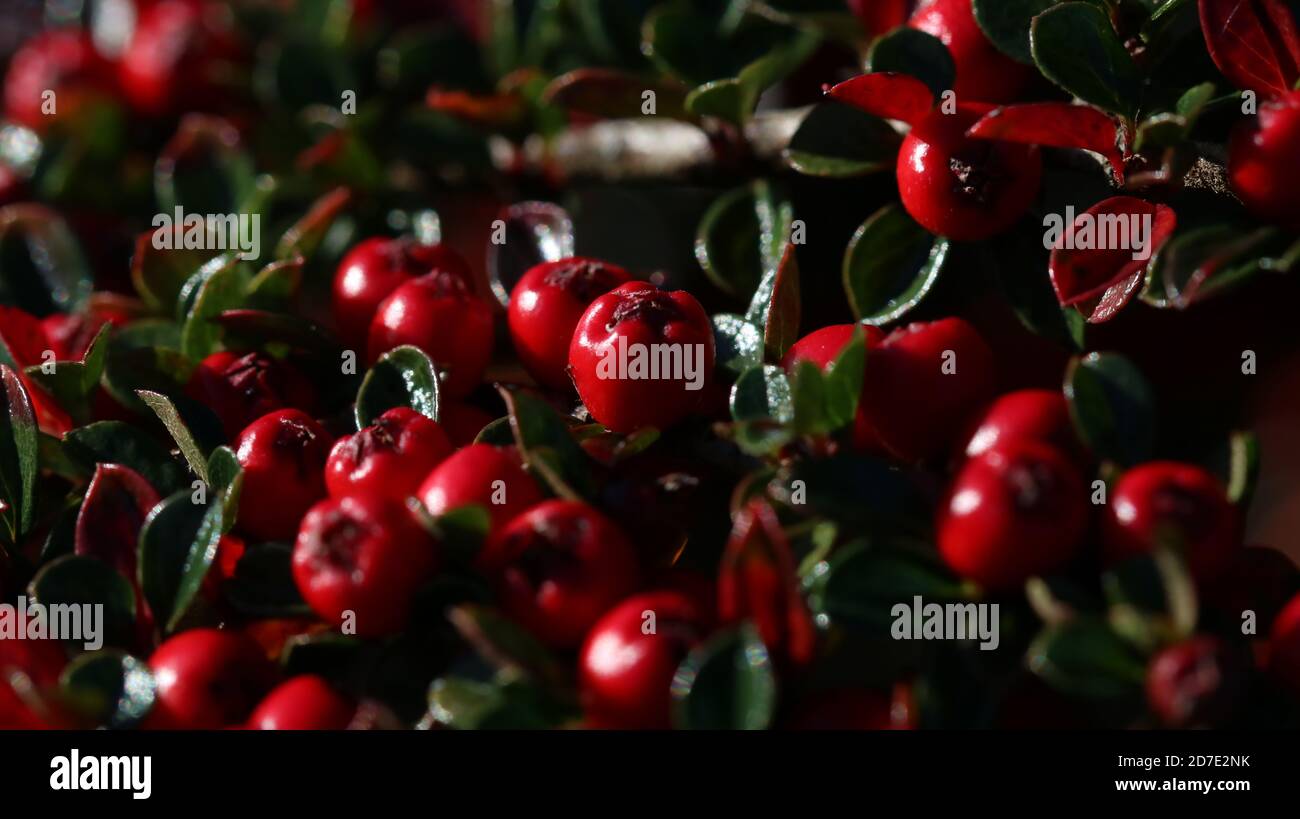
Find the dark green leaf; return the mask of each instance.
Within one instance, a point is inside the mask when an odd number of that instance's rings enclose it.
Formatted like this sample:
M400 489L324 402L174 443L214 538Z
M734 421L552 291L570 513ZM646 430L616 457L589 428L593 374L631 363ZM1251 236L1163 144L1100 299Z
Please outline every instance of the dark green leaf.
M948 258L949 242L941 237L937 239L910 218L899 206L889 205L874 214L858 228L849 244L844 258L843 279L850 306L856 316L866 324L881 325L900 319L918 305L936 284Z
M1045 76L1080 99L1117 114L1132 118L1136 114L1140 100L1140 72L1113 28L1105 10L1089 2L1066 2L1051 8L1034 18L1030 36L1032 56Z
M1145 675L1145 663L1105 621L1090 617L1080 617L1063 624L1046 628L1029 648L1026 656L1029 669L1054 687L1069 695L1100 699L1140 696Z
M492 609L477 604L466 604L455 607L448 612L448 618L459 634L476 652L480 657L500 671L512 674L531 677L543 682L555 682L563 679L563 669L543 646L530 634Z
M863 386L866 362L865 331L856 329L849 343L838 355L825 374L826 415L830 428L835 431L854 422Z
M1034 17L1056 4L1057 0L973 0L973 13L978 26L999 51L1027 65L1035 64L1030 47L1030 28Z
M574 439L562 417L545 401L522 390L509 391L502 388L501 393L507 405L514 441L528 466L541 470L550 470L569 487L583 497L592 497L591 471L587 455Z
M1100 457L1126 465L1132 465L1149 459L1154 444L1155 432L1154 398L1149 384L1131 362L1119 355L1091 353L1072 361L1066 373L1064 389L1075 426L1083 441Z
M712 317L714 333L717 364L719 368L737 375L761 363L763 359L763 339L762 330L741 316L733 314L717 314Z
M171 435L192 471L198 478L206 483L210 483L206 459L199 445L181 417L176 407L169 398L161 394L140 389L137 394L144 403L155 413Z
M411 346L400 346L383 355L365 376L356 399L355 417L359 430L372 425L377 418L388 410L399 407L410 408L434 420L438 419L439 397L439 383L434 364L421 349Z
M85 306L93 288L92 272L77 239L61 215L46 206L37 204L16 204L0 207L0 296L41 314L53 309L66 312L77 312Z
M762 730L770 727L775 714L777 692L775 675L767 648L752 625L746 622L737 628L727 630L691 652L679 668L673 682L674 722L678 728L692 730Z
M837 178L858 176L894 168L901 139L900 135L885 121L851 106L834 101L815 106L798 128L783 155L786 164L799 173L812 176Z
M30 596L46 607L60 605L77 607L68 612L82 612L87 605L103 605L102 632L91 635L86 625L86 619L82 617L82 632L84 639L76 642L89 650L99 648L93 644L99 640L106 645L125 647L133 642L136 611L134 590L127 579L97 558L79 555L68 555L54 560L41 569L32 580L29 589Z
M45 365L34 365L26 368L25 374L52 395L58 404L72 413L75 418L85 420L90 414L90 399L99 385L104 368L108 347L107 341L110 331L109 325L105 324L91 341L80 361L53 361L53 372L47 372Z
M0 382L3 386L4 407L0 419L0 494L7 508L3 512L5 541L17 545L21 536L29 531L32 525L35 504L33 490L38 471L38 429L31 400L17 373L8 366L0 364Z
M89 469L98 464L120 464L130 468L145 478L155 489L164 494L175 491L187 484L185 470L160 443L140 429L119 421L100 421L68 432L64 439L66 451Z
M961 583L951 576L934 557L903 549L858 542L841 548L827 561L814 567L804 584L811 612L816 615L819 623L855 628L882 638L890 636L890 628L895 621L894 606L901 604L912 605L914 596L921 596L928 604L962 600L963 596Z
M788 423L794 416L790 383L782 369L772 365L757 365L747 370L738 377L731 391L730 405L732 417L739 421L770 419Z
M243 470L234 451L225 445L213 450L207 462L207 468L209 479L209 492L221 492L226 500L223 516L224 531L229 532L236 522L243 481Z
M202 267L182 288L180 299L184 308L180 341L182 353L193 360L200 360L215 351L220 335L220 329L214 320L224 311L238 307L242 300L247 283L245 270L237 256L227 253L213 259Z
M895 72L909 75L926 82L938 100L944 92L952 88L956 73L956 67L948 48L937 38L921 30L903 26L881 37L872 44L867 56L867 69L872 72Z
M73 659L64 669L60 676L60 690L63 700L75 710L97 725L112 729L127 729L135 726L147 715L155 700L156 686L153 674L148 665L121 651L109 650L85 654Z
M152 612L166 633L175 630L193 602L216 555L222 532L223 497L219 494L209 498L207 504L195 504L191 492L183 490L167 498L152 511L141 530L138 567L141 590Z
M742 69L736 76L709 81L697 87L687 96L685 104L688 111L698 116L713 116L739 126L744 124L752 114L763 92L792 72L809 57L820 42L820 37L811 32L801 31L790 41L776 46Z

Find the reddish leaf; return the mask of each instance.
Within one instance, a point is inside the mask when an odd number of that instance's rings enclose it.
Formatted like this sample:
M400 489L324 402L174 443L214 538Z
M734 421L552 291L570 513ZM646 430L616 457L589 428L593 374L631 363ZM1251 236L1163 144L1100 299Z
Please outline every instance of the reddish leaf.
M914 124L929 113L934 104L934 92L922 81L909 75L895 72L877 72L858 76L830 88L827 92L833 98L879 117L907 122Z
M1199 11L1202 28L1210 55L1222 73L1240 89L1255 91L1263 97L1277 96L1292 89L1300 77L1300 39L1295 20L1283 0L1199 0Z
M513 93L478 95L462 91L434 87L427 93L425 102L430 109L479 125L494 126L506 126L517 123L525 112L524 100L520 95Z
M990 139L1052 147L1086 149L1102 155L1108 160L1117 179L1122 181L1124 177L1124 159L1119 147L1120 131L1115 120L1099 109L1089 106L1055 102L1006 106L994 110L969 129L968 136L983 139Z
M1116 196L1099 203L1073 219L1073 232L1067 226L1056 241L1051 254L1049 273L1059 301L1064 306L1078 306L1090 315L1089 321L1095 323L1108 320L1134 296L1149 262L1172 235L1176 224L1176 214L1169 207L1126 196Z
M75 524L75 554L98 557L136 584L136 556L139 530L150 511L161 499L146 479L130 468L115 464L100 464L96 468Z
M849 0L849 6L862 23L865 31L870 38L887 32L906 23L911 5L910 0Z
M39 365L45 362L45 351L56 351L44 324L39 320L19 308L0 306L0 363L10 364L29 395L39 427L48 434L60 435L70 429L72 424L71 417L49 394L22 372L25 367Z

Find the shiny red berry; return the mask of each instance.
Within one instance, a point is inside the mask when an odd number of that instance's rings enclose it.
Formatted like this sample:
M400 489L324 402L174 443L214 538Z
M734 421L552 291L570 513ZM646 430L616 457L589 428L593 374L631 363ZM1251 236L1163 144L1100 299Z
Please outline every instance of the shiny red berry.
M228 436L233 437L255 420L273 411L289 408L311 411L315 402L315 391L310 381L294 366L259 352L242 354L225 351L211 354L196 366L186 386L187 396L212 410L220 421Z
M447 245L423 245L409 238L395 238L374 237L357 244L343 258L336 273L333 285L333 311L340 337L347 346L360 350L366 345L371 322L381 302L402 284L414 278L439 270L444 271L470 282L473 276L465 260Z
M879 345L886 335L878 326L845 324L825 327L811 333L793 344L783 359L782 366L792 375L800 362L808 361L825 370L833 363L850 341L855 330L862 327L867 350L871 350ZM855 449L862 451L875 450L880 446L865 415L866 391L864 382L863 395L860 399L856 416L852 440Z
M151 727L174 729L212 730L241 724L274 681L274 668L253 641L241 633L202 627L181 633L169 639L155 650L148 662L156 682L156 699L146 724Z
M582 700L589 724L595 727L618 729L666 729L671 727L671 686L674 675L689 651L706 637L713 618L694 598L675 591L655 591L636 595L625 600L602 616L588 634L579 656L579 678Z
M428 354L438 368L442 390L450 398L464 397L478 385L491 358L494 332L492 311L486 302L474 295L464 279L444 271L438 271L409 281L401 285L381 303L370 326L368 350L371 363L393 348L402 345L414 345Z
M1125 472L1113 488L1104 525L1104 556L1112 564L1150 552L1163 545L1176 550L1184 556L1194 577L1207 582L1229 565L1240 544L1239 518L1220 481L1200 467L1178 462L1149 462Z
M483 563L492 578L504 611L549 645L559 648L577 648L597 619L635 589L638 573L635 550L617 526L591 507L576 501L552 500L538 504L509 523L486 545Z
M939 508L936 523L937 540L941 557L954 572L994 591L1014 589L1031 577L1060 569L1076 554L1088 522L1088 497L1078 469L1060 452L1037 442L1022 442L993 449L967 461L955 478Z
M1300 230L1300 156L1296 153L1300 141L1300 91L1293 91L1261 105L1257 116L1241 124L1233 133L1229 146L1228 176L1233 191L1256 216L1294 230Z
M989 40L974 18L971 0L934 0L916 11L908 23L910 27L926 32L943 42L951 54L956 68L954 91L960 100L999 103L1013 102L1021 96L1035 76L1032 69L1001 53Z
M462 506L477 505L484 507L490 516L493 528L501 527L530 507L542 501L543 495L536 482L523 467L517 451L514 447L497 447L486 444L472 444L450 456L429 474L419 489L418 496L431 515L439 516Z
M293 576L303 598L322 619L334 626L354 626L358 636L383 636L403 629L409 617L416 593L436 567L437 555L433 541L404 503L370 494L328 499L311 508L303 519L292 555Z
M247 728L255 730L342 730L348 727L356 710L355 704L348 698L337 692L322 678L316 675L304 674L293 678L279 685L259 703L248 721Z
M54 30L32 37L11 57L4 84L5 118L41 133L54 121L75 112L93 96L111 93L113 89L111 64L97 52L89 34L80 30Z
M1279 614L1273 624L1270 636L1268 656L1268 669L1270 674L1296 696L1300 696L1300 594L1296 594L1286 605Z
M621 286L595 299L584 313L574 333L569 352L570 374L581 398L593 419L616 432L627 433L643 427L668 428L697 409L713 376L715 352L712 327L708 317L696 299L684 291L665 292L645 282L632 282Z
M571 258L535 266L524 274L512 291L508 314L509 329L517 354L529 373L540 383L554 389L568 389L571 385L567 370L569 349L574 331L587 308L596 298L631 280L631 276L623 269L605 262L582 258Z
M867 360L862 410L872 438L894 457L909 463L929 458L947 450L952 439L966 427L974 413L988 401L995 389L996 374L993 353L973 326L961 319L951 318L929 323L915 323L895 330L871 350Z
M1065 453L1076 453L1080 447L1069 412L1067 401L1060 390L1026 389L1004 394L993 401L978 418L970 435L966 439L961 455L975 457L994 448L1021 441L1035 441L1050 445Z
M1152 711L1165 726L1178 728L1215 726L1230 716L1242 689L1244 667L1241 658L1217 637L1199 635L1163 649L1149 664L1146 681L1147 702Z
M262 417L243 430L235 441L236 457L244 471L237 523L245 532L260 540L287 542L295 536L301 516L326 493L323 473L331 442L327 433L314 419L299 410L281 410Z
M339 439L331 451L326 465L325 480L330 496L341 497L351 494L374 494L399 500L414 495L430 472L453 452L453 447L439 424L426 416L409 408L400 407L386 411L371 425L355 434Z
M980 241L1009 229L1028 209L1038 194L1042 165L1037 146L968 138L965 131L992 110L992 106L964 102L950 115L937 108L916 123L903 142L897 162L897 177L901 201L912 218L932 233L959 241Z
M177 113L180 108L202 109L214 101L230 97L229 74L241 51L234 36L228 9L206 0L163 0L142 10L119 64L119 79L126 98L137 111L154 116Z

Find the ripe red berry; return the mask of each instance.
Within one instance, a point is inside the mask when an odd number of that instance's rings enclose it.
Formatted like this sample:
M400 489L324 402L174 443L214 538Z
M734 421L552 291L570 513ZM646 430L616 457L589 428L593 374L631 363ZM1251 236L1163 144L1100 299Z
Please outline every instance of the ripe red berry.
M243 354L225 351L209 355L194 370L186 387L187 396L211 409L220 421L228 436L232 438L253 421L271 412L285 408L311 410L315 402L315 392L310 382L296 367L259 352Z
M540 503L510 522L486 545L482 563L494 582L504 611L549 645L559 648L576 648L596 621L607 611L634 590L637 582L637 563L633 547L617 526L591 507L576 501L553 500Z
M1293 91L1261 105L1257 116L1236 127L1230 142L1228 173L1233 191L1256 216L1294 230L1300 230L1300 161L1295 147L1300 143L1300 91Z
M1011 227L1028 209L1038 193L1042 167L1040 152L1036 146L968 138L965 132L993 108L978 103L963 103L950 115L937 108L916 123L902 143L897 163L897 179L902 203L912 218L932 233L959 241L979 241L996 235Z
M363 241L350 250L340 263L333 284L333 310L340 337L348 347L360 349L367 343L370 324L381 302L402 284L414 278L438 270L446 271L470 283L472 275L467 263L454 250L444 245L425 245L408 238L374 237Z
M399 500L415 494L428 474L454 451L452 446L439 424L426 416L409 408L400 407L386 411L370 426L352 435L339 439L331 451L326 465L325 482L330 495L336 498L351 494L374 494Z
M485 444L472 444L450 456L429 474L419 489L418 496L430 514L437 516L466 505L480 505L489 513L494 529L504 525L530 507L542 501L543 496L536 482L523 467L517 451L512 447L501 448Z
M647 426L665 428L679 421L699 407L706 388L712 381L715 353L712 326L701 305L686 291L664 292L645 282L630 282L595 299L583 315L573 335L569 353L570 372L578 393L593 418L613 431L626 433Z
M143 9L120 60L119 79L126 98L137 111L154 116L176 113L182 107L192 110L230 97L228 76L232 62L239 57L240 49L233 35L229 10L206 0L164 0Z
M1125 472L1113 489L1104 525L1104 556L1110 564L1152 551L1163 544L1183 554L1194 577L1203 582L1210 580L1229 564L1239 545L1240 532L1237 513L1219 480L1200 467L1176 462L1149 462Z
M495 417L472 405L455 402L439 404L439 423L454 446L459 448L472 444L484 427L493 421Z
M1268 671L1293 694L1300 696L1300 594L1296 594L1280 612L1273 624L1270 637L1268 657Z
M1165 648L1149 664L1146 681L1147 700L1152 712L1168 727L1214 726L1229 717L1241 691L1244 672L1241 660L1218 637L1199 635Z
M1050 445L1065 453L1076 453L1079 449L1079 443L1072 424L1066 399L1060 390L1026 389L1005 394L994 400L982 413L965 443L962 453L965 457L974 457L992 449L1019 441L1035 441Z
M868 325L843 324L830 326L816 330L793 344L781 363L788 373L793 373L801 361L808 361L825 370L833 363L850 341L855 330L859 327L863 329L866 346L869 351L878 346L886 335L880 328ZM860 451L875 450L880 446L865 415L866 394L865 380L863 394L860 399L853 432L853 447Z
M972 0L935 0L917 11L907 25L936 37L948 47L956 67L954 91L959 99L995 103L1013 102L1020 97L1034 77L1033 70L1001 53L989 40L976 21L972 9Z
M293 576L304 599L323 620L333 625L344 624L349 618L360 636L380 636L396 632L407 623L416 592L436 567L436 545L403 503L371 494L328 499L314 506L303 519L292 556Z
M12 56L5 78L4 89L5 117L10 120L42 133L51 123L76 111L93 95L110 93L112 89L111 66L96 50L90 36L82 30L54 30L32 37ZM52 92L55 97L47 99L47 92ZM53 103L53 111L47 107L47 103Z
M706 637L712 618L693 598L676 591L655 591L636 595L623 601L600 618L587 636L579 657L579 680L583 705L590 724L596 727L616 729L666 729L671 727L671 685L675 672L690 650Z
M437 364L443 392L450 398L464 397L478 385L491 358L493 342L493 320L491 307L473 294L463 278L440 270L403 283L381 303L370 326L368 350L371 363L396 346L413 345L423 350Z
M252 640L241 633L207 628L185 631L169 639L155 650L148 662L156 681L156 699L147 721L148 726L169 729L214 730L242 723L274 680L274 668Z
M1040 443L1021 442L994 449L967 461L958 474L939 508L936 524L939 552L953 571L995 591L1014 589L1031 577L1059 569L1073 557L1087 528L1088 502L1083 482L1076 467L1060 453Z
M342 730L348 727L357 708L351 700L335 691L324 679L316 675L306 674L294 677L276 687L257 707L248 721L248 728L255 730Z
M309 507L326 494L323 472L331 443L325 430L309 416L299 410L281 410L262 417L243 430L235 441L236 457L244 471L238 516L238 525L255 539L288 542L297 533L299 520Z
M509 330L521 362L539 383L555 389L568 389L571 384L567 371L569 349L574 330L591 302L614 288L631 281L631 276L622 268L600 261L582 258L572 258L535 266L524 274L512 291L508 313Z
M871 350L867 360L862 409L872 440L878 440L883 448L900 460L913 462L932 457L948 449L951 439L967 426L972 415L994 394L995 366L992 352L973 326L961 319L951 318L929 323L915 323L895 330Z

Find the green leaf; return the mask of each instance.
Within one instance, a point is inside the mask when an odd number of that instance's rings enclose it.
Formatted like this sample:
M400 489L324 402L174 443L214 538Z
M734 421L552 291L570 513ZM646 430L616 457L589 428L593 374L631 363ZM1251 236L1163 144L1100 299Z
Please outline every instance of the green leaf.
M931 513L905 475L882 461L850 454L840 454L826 458L797 461L772 484L788 495L795 481L801 481L806 493L803 504L795 507L800 513L841 523L848 530L888 528L900 531L913 531L928 527Z
M107 341L111 327L105 323L91 341L80 361L57 361L53 363L53 372L47 372L43 365L35 365L25 368L25 374L54 397L57 403L79 419L84 420L90 415L90 400L100 381L104 368L108 347Z
M256 175L252 160L239 146L239 132L225 120L205 115L190 115L183 119L176 135L169 141L155 163L154 172L154 192L162 214L174 219L174 211L181 207L186 214L237 214L256 188ZM337 102L337 95L331 102Z
M1029 669L1057 689L1069 695L1098 699L1108 699L1140 696L1145 676L1146 664L1106 622L1094 617L1080 617L1059 625L1047 627L1031 645L1026 656Z
M205 504L195 504L190 491L181 491L169 497L152 510L140 532L138 569L141 590L155 617L168 634L175 630L198 594L208 570L215 558L222 533L223 498L219 493Z
M805 360L799 362L793 375L790 391L793 410L792 426L797 433L805 435L818 435L830 432L831 428L827 414L827 395L825 379L821 370L816 364Z
M278 619L311 616L311 609L302 599L292 572L292 545L271 542L251 545L237 563L233 577L223 585L224 596L234 609L249 617Z
M741 127L750 118L763 92L792 72L807 59L821 42L820 35L807 31L799 31L791 41L778 45L753 62L744 67L734 78L717 79L698 86L685 99L686 110L697 116L713 116Z
M453 607L448 613L448 618L458 633L476 652L480 657L501 672L513 675L529 677L544 682L558 682L564 678L564 671L545 647L526 631L491 608L476 604L464 604Z
M1183 232L1169 241L1149 267L1147 281L1141 298L1156 307L1184 309L1207 298L1228 292L1259 273L1287 267L1278 263L1288 237L1284 236L1275 228L1265 226L1245 232L1235 226L1223 224L1197 228Z
M567 486L583 497L591 497L593 491L589 459L584 451L573 438L568 426L558 413L545 401L523 390L512 391L500 388L508 410L514 441L528 466L541 471L544 478L550 471Z
M92 272L75 235L60 214L46 206L37 204L16 204L0 207L0 299L15 303L39 314L57 310L63 312L79 312L86 304L93 289Z
M973 0L973 14L978 25L990 42L1001 52L1027 65L1034 65L1030 44L1030 29L1034 17L1055 5L1058 0Z
M355 417L359 430L372 425L377 418L388 410L399 407L410 408L436 421L439 409L439 383L434 364L424 352L416 347L407 345L394 348L380 358L365 376L356 398Z
M741 316L733 314L715 314L711 320L714 331L717 364L719 368L738 375L763 362L763 341L762 330Z
M189 279L215 255L213 251L189 249L161 249L154 246L152 231L139 235L131 262L131 276L135 291L150 309L157 312L169 312L173 310L182 288Z
M923 31L904 26L882 36L873 43L867 55L867 69L871 72L894 72L906 74L921 80L933 91L936 99L953 87L956 73L956 67L949 49L937 38Z
M775 674L767 648L752 625L745 623L738 627L727 630L690 652L679 668L673 682L674 721L677 728L692 730L763 730L771 726L775 713L777 694Z
M64 438L65 447L69 455L91 470L97 464L120 464L130 468L142 476L161 494L173 492L187 484L185 471L164 447L142 430L119 421L99 421L68 432Z
M990 265L996 276L1001 296L1007 301L1021 323L1032 332L1074 351L1082 351L1085 347L1087 324L1085 316L1072 308L1062 308L1046 275L1049 254L1043 246L1040 233L1031 235L1028 231L1016 231L993 240Z
M60 676L59 685L63 701L96 725L116 730L132 728L141 722L153 706L156 695L156 683L152 672L147 664L121 651L109 650L85 654L75 658L65 667Z
M281 260L289 260L299 257L305 260L310 260L328 232L338 218L346 209L351 202L351 192L346 188L335 188L315 201L306 214L296 222L283 234L276 247L275 258Z
M791 385L783 370L773 365L755 365L740 375L731 391L730 404L732 417L738 421L770 419L785 423L793 419L794 410L791 398Z
M1196 628L1198 606L1195 586L1184 561L1172 548L1160 548L1154 552L1122 562L1103 575L1102 584L1109 606L1108 619L1112 629L1145 652L1154 652L1162 646L1190 637Z
M8 366L0 363L0 382L3 386L4 410L0 417L0 496L4 499L7 508L1 513L5 528L5 541L11 544L19 543L21 537L32 528L35 503L33 491L38 472L38 429L31 400L17 373Z
M1065 2L1034 17L1030 32L1031 50L1035 62L1046 77L1080 99L1110 112L1133 119L1140 104L1140 71L1113 28L1105 10L1089 2Z
M1155 436L1155 414L1153 393L1147 381L1131 362L1116 354L1091 353L1072 361L1066 373L1064 389L1073 422L1082 439L1097 456L1128 466L1148 460L1153 449Z
M144 403L155 413L171 435L192 471L198 478L206 483L211 483L208 472L207 461L199 445L181 417L175 405L165 395L140 389L137 394Z
M854 422L863 387L866 362L866 350L865 331L856 328L849 344L840 352L825 374L826 417L831 430L838 430Z
M443 552L457 565L470 566L487 540L491 526L491 520L487 509L477 504L469 504L452 510L436 518L429 518L428 527L437 539Z
M579 715L575 709L551 695L544 689L526 681L514 680L483 682L457 677L444 677L435 680L429 691L429 714L437 725L460 730L543 730L558 727L567 719L576 719Z
M801 123L783 154L784 162L794 170L805 175L830 178L856 177L894 168L902 138L887 122L851 106L834 101L816 105Z
M895 619L892 608L899 603L911 604L915 595L929 602L959 601L964 597L961 583L950 575L935 556L884 544L857 541L840 548L830 559L815 566L805 579L804 588L810 609L821 626L829 624L857 629L883 638L888 636Z
M182 289L180 297L186 309L183 315L180 343L182 353L192 360L199 360L216 351L220 335L220 328L213 320L223 312L240 305L247 284L245 270L239 258L233 254L227 253L213 259L203 266Z
M234 451L230 447L221 446L214 449L209 457L207 464L209 491L222 493L224 497L223 532L229 532L236 522L243 481L243 470Z
M915 308L934 287L948 259L950 245L947 239L936 238L915 222L898 205L888 205L868 218L856 231L847 248L843 266L843 279L850 306L857 318L866 324L881 325L898 320Z
M38 572L29 585L29 595L44 606L64 605L78 607L73 611L82 611L82 607L89 605L103 605L102 631L91 636L83 621L83 640L79 643L83 647L100 639L106 645L122 647L131 645L135 637L135 593L129 581L98 558L79 555L67 555L50 562Z

